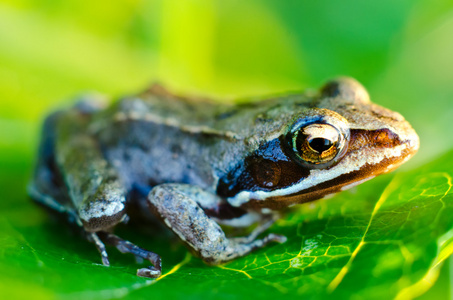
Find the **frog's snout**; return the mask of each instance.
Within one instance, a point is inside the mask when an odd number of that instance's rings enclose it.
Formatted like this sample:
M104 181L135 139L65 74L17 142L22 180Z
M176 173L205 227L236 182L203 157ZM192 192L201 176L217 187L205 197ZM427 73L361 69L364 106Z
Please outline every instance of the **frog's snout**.
M405 147L405 152L408 159L414 155L418 151L420 144L419 138L417 134L410 124L406 120L402 119L402 120L398 122L394 126L394 131L402 145L406 146Z
M419 138L416 132L407 120L400 114L375 104L371 104L369 118L362 123L367 124L369 128L375 131L384 131L388 133L385 137L381 136L377 138L382 142L382 148L393 149L396 151L401 151L400 158L405 162L418 151L420 143Z

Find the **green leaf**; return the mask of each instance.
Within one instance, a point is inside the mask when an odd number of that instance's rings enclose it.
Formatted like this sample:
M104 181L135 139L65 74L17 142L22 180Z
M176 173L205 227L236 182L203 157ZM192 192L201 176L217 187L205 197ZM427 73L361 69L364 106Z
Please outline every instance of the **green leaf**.
M61 299L174 298L186 299L203 297L230 298L302 298L409 299L421 294L435 282L443 262L452 254L453 248L451 179L453 175L453 152L440 155L453 147L451 125L453 22L451 0L379 1L364 2L360 0L303 2L253 1L193 1L182 8L177 1L166 0L132 1L56 1L6 0L0 6L0 199L0 297L7 299ZM283 245L274 244L245 257L219 267L210 267L191 255L179 241L159 228L129 225L118 228L119 235L160 254L163 259L164 275L157 281L134 276L138 267L133 258L109 248L112 266L104 267L95 248L67 225L65 220L48 213L28 199L25 189L33 163L34 149L38 138L39 122L52 106L62 106L62 100L90 89L120 95L135 91L156 78L183 91L200 90L204 93L242 96L318 86L325 79L341 74L353 75L366 84L374 101L401 112L415 127L421 138L421 150L413 161L422 167L410 172L382 176L333 198L299 206L274 225L269 231L286 235L289 240ZM449 283L445 279L439 295L444 296Z
M286 295L346 297L352 295L365 299L404 298L415 296L430 287L423 281L437 272L439 265L453 252L453 192L452 188L453 168L453 151L440 159L412 172L383 177L362 185L354 191L343 193L334 198L300 206L271 228L272 232L286 235L289 239L285 244L273 245L230 263L217 267L207 266L191 255L175 240L160 231L153 235L135 226L121 228L120 234L142 246L157 252L163 256L164 274L158 281L135 277L136 265L132 258L110 250L112 267L100 265L100 258L93 246L41 210L26 198L22 189L6 189L21 186L26 178L22 172L2 177L2 190L8 192L4 197L11 203L3 203L5 214L0 220L1 243L0 260L2 291L6 296L47 298L53 296L60 298L110 299L128 296L133 297L150 295L184 297L214 296L226 299L233 295L243 297L278 297Z

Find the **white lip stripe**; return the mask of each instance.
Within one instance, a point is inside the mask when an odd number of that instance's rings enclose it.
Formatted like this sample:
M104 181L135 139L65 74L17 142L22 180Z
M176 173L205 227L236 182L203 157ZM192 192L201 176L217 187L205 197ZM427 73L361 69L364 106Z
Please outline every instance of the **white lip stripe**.
M373 165L377 165L383 160L387 158L397 157L401 156L402 151L407 148L407 145L403 144L393 148L389 148L384 150L380 149L377 153L372 153L364 157L363 152L352 153L346 157L336 166L328 170L321 170L315 169L311 170L309 176L297 184L281 189L268 192L264 191L243 191L234 196L227 199L232 206L238 207L252 199L259 200L264 200L270 197L284 196L298 193L299 192L336 178L345 174L360 170L365 164Z
M344 191L354 187L358 185L374 178L376 176L371 176L364 179L360 180L359 180L355 182L354 182L342 187L341 190L342 191Z

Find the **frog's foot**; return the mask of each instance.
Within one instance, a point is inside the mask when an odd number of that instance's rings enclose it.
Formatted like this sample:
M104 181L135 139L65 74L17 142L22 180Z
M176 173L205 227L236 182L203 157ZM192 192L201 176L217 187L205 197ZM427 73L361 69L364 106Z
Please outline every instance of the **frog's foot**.
M253 239L253 237L249 236L245 237L229 238L229 240L231 244L237 246L235 247L240 247L251 248L251 250L254 250L266 246L269 242L285 243L287 240L286 236L282 235L276 234L271 233L261 239Z
M235 242L235 243L242 244L249 244L256 240L260 234L267 230L279 217L279 214L274 214L276 215L271 215L267 218L262 221L248 236L242 237L231 238L229 239ZM287 240L286 236L274 234L271 234L264 238L269 240L268 242L274 241L279 243L283 243Z
M231 260L245 255L257 249L265 247L268 244L272 242L282 243L286 242L287 238L285 236L271 233L261 239L257 239L251 240L251 235L247 237L229 238L226 246L223 251L218 253L213 257L203 258L207 263L214 265L220 264Z
M98 232L97 234L101 240L105 241L104 242L114 246L122 253L130 253L134 255L138 261L144 259L150 261L153 265L146 268L142 268L137 270L137 276L152 278L158 278L161 274L161 257L157 254L139 247L113 234L105 232ZM101 254L103 261L104 265L108 265L108 261L107 257L103 255L103 251L105 251L105 248L101 247L95 242L98 249ZM107 264L104 262L104 257L106 258Z
M265 246L271 242L283 243L287 240L286 236L271 233L266 236L262 239L257 239L259 235L265 231L276 221L276 217L272 216L256 227L248 236L242 237L229 238L230 245L229 246L234 249L233 252L245 253L245 254L256 249L261 248Z

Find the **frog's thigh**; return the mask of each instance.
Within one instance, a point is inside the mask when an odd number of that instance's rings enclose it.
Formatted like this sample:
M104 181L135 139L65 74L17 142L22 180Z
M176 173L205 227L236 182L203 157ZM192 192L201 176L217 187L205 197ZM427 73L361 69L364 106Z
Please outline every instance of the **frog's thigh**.
M76 209L86 231L93 232L108 230L123 220L125 216L126 194L126 189L123 185L114 167L105 159L96 138L84 132L85 128L77 128L77 119L73 122L67 122L60 124L60 136L57 145L56 159L61 171L65 176L66 187L74 207Z
M199 197L200 190L195 188L187 189L187 185L171 184L165 184L154 187L148 198L150 209L159 217L164 221L166 225L186 243L206 262L212 264L218 264L247 254L253 250L264 246L271 241L282 241L282 237L277 235L271 234L264 238L251 241L236 239L228 239L219 225L213 220L207 216L203 210L194 199Z
M55 129L56 123L59 118L64 117L64 113L60 112L56 112L47 117L43 125L37 163L33 177L27 188L28 192L32 199L60 213L69 213L73 218L76 213L71 207L64 190L63 182L56 171L55 156Z

